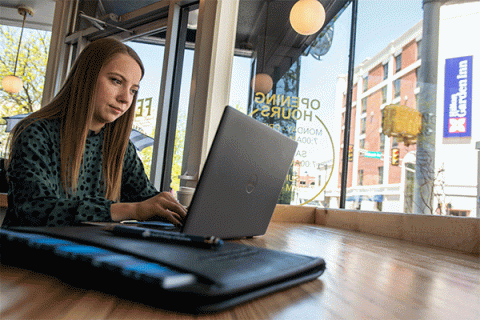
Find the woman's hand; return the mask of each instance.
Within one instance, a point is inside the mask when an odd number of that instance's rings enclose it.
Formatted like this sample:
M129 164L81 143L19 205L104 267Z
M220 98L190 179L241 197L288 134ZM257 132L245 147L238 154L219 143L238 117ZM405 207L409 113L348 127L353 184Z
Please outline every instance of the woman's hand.
M155 196L137 204L136 212L137 220L146 220L159 219L166 220L176 225L182 224L187 212L185 208L175 199L171 193L167 192L163 192Z
M138 221L152 220L156 219L163 220L173 223L175 225L181 225L186 215L186 209L175 199L171 193L167 192L163 192L142 202L134 203L116 203L111 205L111 214L112 220L117 221L131 219L140 220Z

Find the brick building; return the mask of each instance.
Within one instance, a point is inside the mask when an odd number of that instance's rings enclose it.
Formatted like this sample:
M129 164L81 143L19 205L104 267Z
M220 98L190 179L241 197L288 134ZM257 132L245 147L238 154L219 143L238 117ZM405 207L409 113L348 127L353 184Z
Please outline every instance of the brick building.
M420 57L422 30L422 22L420 21L399 38L393 41L373 58L367 59L355 68L352 106L350 140L350 158L348 166L348 185L347 208L360 208L368 210L405 211L405 202L409 200L408 187L404 185L408 175L408 168L405 164L412 159L416 148L415 144L408 146L394 138L385 136L382 132L382 111L385 106L392 104L404 105L416 109L416 102L419 89L417 84L418 70L421 63ZM345 117L346 75L338 78L338 85L345 88L343 95L336 99L343 99L343 106L340 117L341 121L340 148L339 153L337 189L340 189L342 164L341 160L344 146L343 141ZM400 157L399 165L392 165L392 148L398 148Z

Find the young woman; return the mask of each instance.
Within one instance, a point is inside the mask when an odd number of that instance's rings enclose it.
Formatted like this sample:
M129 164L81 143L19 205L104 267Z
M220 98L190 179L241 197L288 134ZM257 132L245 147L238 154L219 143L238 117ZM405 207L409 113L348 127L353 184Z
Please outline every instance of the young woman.
M10 138L10 155L7 166L7 176L9 180L8 207L2 227L19 226L49 226L72 225L88 221L117 221L127 219L147 220L158 219L180 224L187 211L167 192L159 193L149 182L135 148L129 139L135 112L135 105L140 81L144 73L144 67L139 57L131 48L119 41L111 39L103 39L92 42L80 54L60 92L49 104L26 118L15 127Z

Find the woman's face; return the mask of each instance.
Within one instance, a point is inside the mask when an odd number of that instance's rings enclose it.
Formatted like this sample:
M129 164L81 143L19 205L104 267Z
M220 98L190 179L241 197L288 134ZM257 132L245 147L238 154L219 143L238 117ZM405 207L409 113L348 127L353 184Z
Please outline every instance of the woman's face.
M98 133L106 123L113 122L125 113L131 105L134 97L139 88L139 83L142 76L141 68L133 58L126 54L118 54L108 63L102 67L97 80L97 92L95 98L95 107L93 117L90 125L90 129Z

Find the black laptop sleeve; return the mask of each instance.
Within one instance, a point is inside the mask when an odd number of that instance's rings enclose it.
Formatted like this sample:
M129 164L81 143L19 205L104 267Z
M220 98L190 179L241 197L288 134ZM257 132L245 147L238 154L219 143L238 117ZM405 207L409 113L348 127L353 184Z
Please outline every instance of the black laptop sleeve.
M177 244L171 244L116 236L96 226L84 226L80 227L53 227L19 228L0 230L1 260L2 265L14 265L55 276L68 283L88 289L95 289L121 297L170 310L188 313L216 312L267 294L318 278L325 271L325 261L321 258L294 254L271 250L230 242L226 242L220 248L201 248Z

